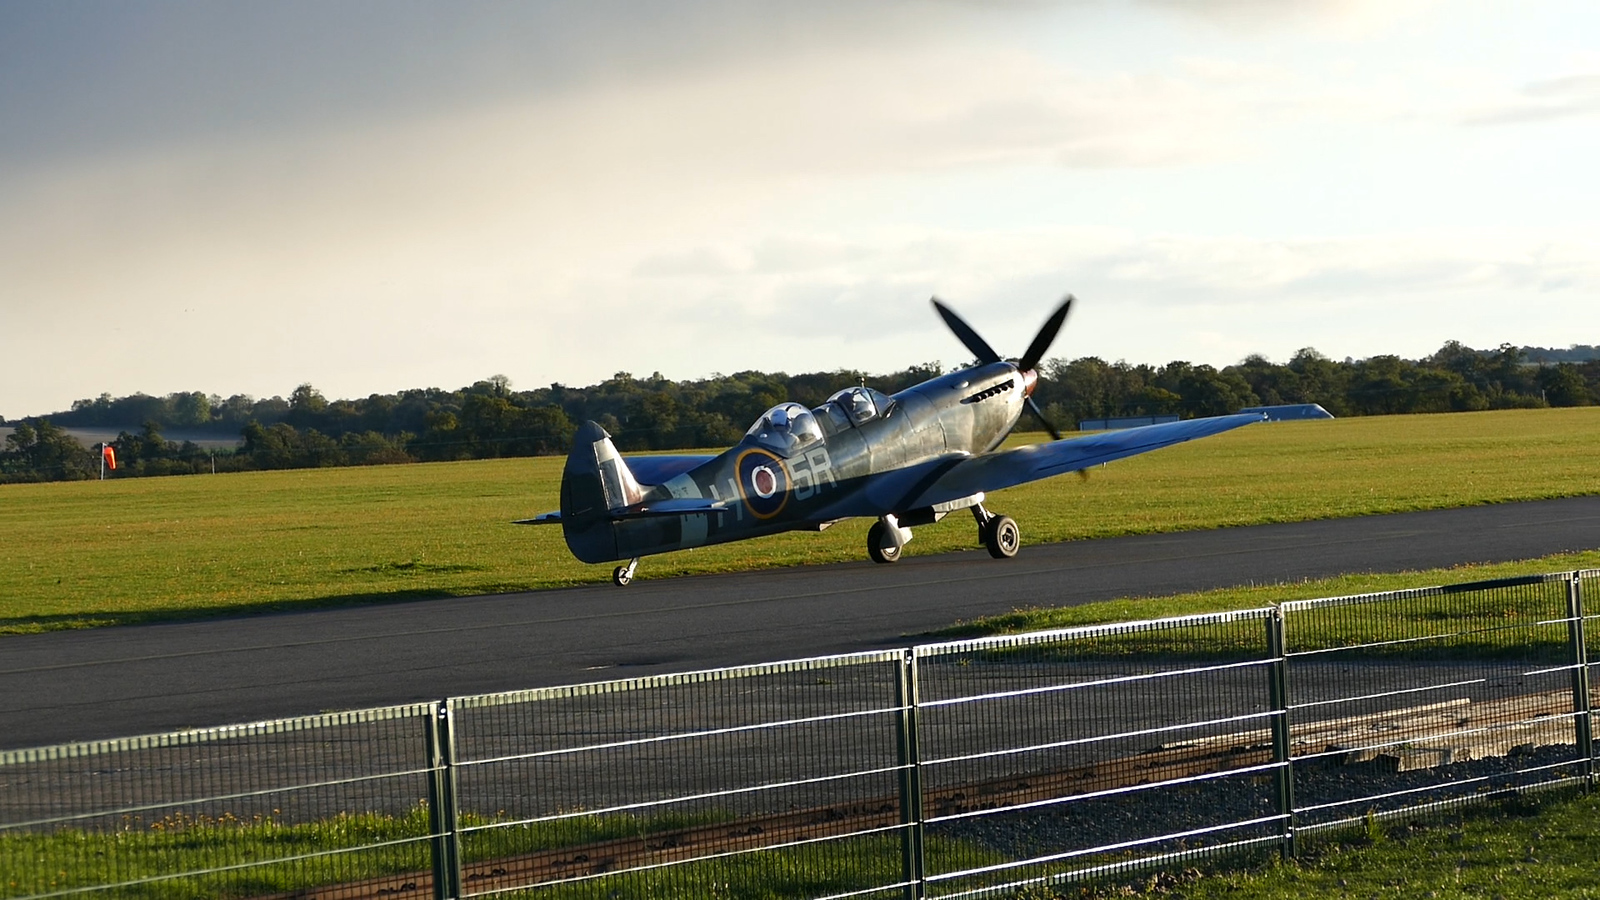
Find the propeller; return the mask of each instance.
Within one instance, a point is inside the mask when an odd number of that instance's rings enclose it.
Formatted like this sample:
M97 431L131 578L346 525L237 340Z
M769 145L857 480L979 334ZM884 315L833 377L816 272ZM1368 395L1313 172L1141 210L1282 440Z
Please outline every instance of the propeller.
M930 301L947 325L969 351L973 353L981 365L1000 361L1001 357L990 347L986 341L950 308L935 297Z
M1045 416L1031 394L1037 378L1037 367L1057 335L1069 313L1074 297L1069 294L1045 322L1017 364L1024 377L1026 406L1055 440L1061 440L1062 434ZM1002 359L983 338L955 312L935 297L932 303L939 315L967 349L974 354L981 365L996 362Z

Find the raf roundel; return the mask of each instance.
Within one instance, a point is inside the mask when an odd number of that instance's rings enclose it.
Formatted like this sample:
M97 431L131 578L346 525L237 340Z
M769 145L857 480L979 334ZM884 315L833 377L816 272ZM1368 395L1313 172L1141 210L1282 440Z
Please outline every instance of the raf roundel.
M738 483L742 497L748 509L757 519L766 519L777 515L785 506L789 497L787 472L781 460L776 456L764 450L752 448L740 455L737 461Z
M769 500L777 490L777 477L769 466L763 465L755 468L752 473L752 485L758 497Z

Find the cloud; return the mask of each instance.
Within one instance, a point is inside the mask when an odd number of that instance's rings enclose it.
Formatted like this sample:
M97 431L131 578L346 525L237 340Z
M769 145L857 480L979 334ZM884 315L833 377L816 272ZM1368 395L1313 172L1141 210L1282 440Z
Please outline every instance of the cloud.
M1226 365L1254 351L1285 357L1307 343L1342 356L1397 352L1421 355L1453 337L1489 346L1505 341L1572 343L1595 318L1589 307L1600 286L1600 235L1534 234L1494 231L1442 231L1294 241L1224 238L1190 234L1147 236L1105 228L1054 228L1003 232L904 233L856 243L844 252L855 261L850 267L817 266L780 277L751 268L734 275L707 275L704 284L640 285L631 289L653 295L664 289L698 297L701 314L756 332L787 328L828 334L832 346L813 350L814 367L826 368L867 357L882 369L941 354L954 362L958 353L923 306L935 292L952 303L999 348L1022 347L1054 301L1069 290L1080 297L1072 328L1057 353L1161 362L1181 358ZM772 367L804 368L806 356L762 351Z
M1143 0L1147 5L1157 9L1185 14L1198 19L1233 28L1251 31L1291 27L1315 30L1324 35L1343 37L1365 37L1438 5L1438 0L1298 0L1289 4L1278 0Z
M889 49L964 25L1014 17L1023 11L1006 4L924 3L900 0L868 4L823 0L796 5L769 0L686 0L666 6L635 0L548 0L536 4L501 2L443 5L427 0L354 0L337 4L292 0L271 4L218 4L192 0L108 8L85 0L65 0L45 5L0 5L0 120L9 124L0 142L0 160L38 162L172 146L192 141L333 128L447 114L464 108L554 97L607 84L642 83L831 49Z
M1464 119L1464 125L1499 125L1543 122L1595 115L1600 112L1600 75L1584 74L1533 82L1523 88L1516 97L1490 108L1468 114Z

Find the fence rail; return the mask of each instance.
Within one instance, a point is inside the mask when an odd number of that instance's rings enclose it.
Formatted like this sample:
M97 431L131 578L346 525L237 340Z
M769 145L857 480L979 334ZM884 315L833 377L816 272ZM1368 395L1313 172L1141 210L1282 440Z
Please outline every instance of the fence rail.
M0 752L0 897L328 899L673 897L976 898L1237 853L1294 852L1300 836L1385 817L1447 809L1509 792L1594 783L1594 653L1587 643L1600 571L1587 571L1287 603L1268 608L929 644L894 650L480 696L124 739Z

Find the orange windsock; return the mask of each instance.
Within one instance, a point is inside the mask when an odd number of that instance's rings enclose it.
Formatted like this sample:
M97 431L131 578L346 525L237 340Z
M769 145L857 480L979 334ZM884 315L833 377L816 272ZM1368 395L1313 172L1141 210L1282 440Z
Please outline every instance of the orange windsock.
M109 444L104 444L102 450L103 459L107 466L112 470L116 470L116 458L114 448Z

